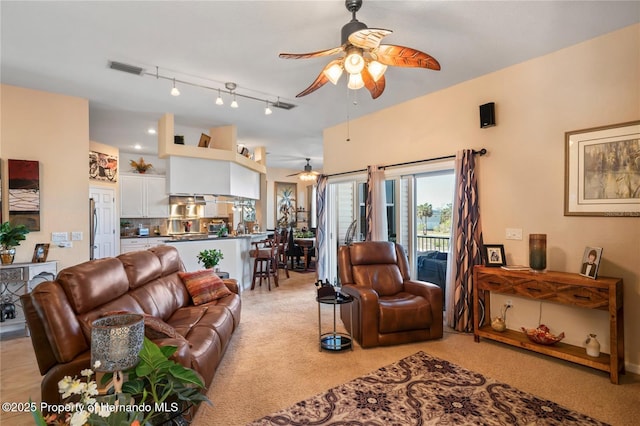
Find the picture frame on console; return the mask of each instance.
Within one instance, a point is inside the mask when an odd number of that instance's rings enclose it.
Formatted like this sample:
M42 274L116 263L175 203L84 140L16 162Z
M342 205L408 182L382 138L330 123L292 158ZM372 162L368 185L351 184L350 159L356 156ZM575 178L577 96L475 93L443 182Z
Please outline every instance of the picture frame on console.
M640 155L640 121L629 122L568 132L565 133L565 185L564 216L624 216L631 217L640 216Z
M582 260L581 268L579 274L591 278L596 279L601 259L603 249L600 247L591 247L587 246L585 249Z
M34 251L32 259L32 263L41 263L46 262L46 261L48 254L49 247L49 243L39 243L35 245Z
M485 266L492 267L500 267L506 265L506 258L505 254L504 245L492 244L485 244L483 247L483 255L485 262Z

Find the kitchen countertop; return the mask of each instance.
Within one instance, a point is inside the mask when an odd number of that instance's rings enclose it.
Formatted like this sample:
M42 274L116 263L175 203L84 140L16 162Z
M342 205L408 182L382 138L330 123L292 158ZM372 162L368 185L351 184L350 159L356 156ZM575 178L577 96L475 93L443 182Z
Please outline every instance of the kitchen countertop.
M249 238L266 237L271 234L267 232L261 232L263 233L248 234L244 234L235 236L219 237L215 234L211 234L207 236L196 236L184 238L178 238L174 239L169 235L130 236L121 236L120 239L138 239L159 238L163 238L166 240L163 242L180 242L197 241L201 241L219 239L229 240L230 239L240 239Z

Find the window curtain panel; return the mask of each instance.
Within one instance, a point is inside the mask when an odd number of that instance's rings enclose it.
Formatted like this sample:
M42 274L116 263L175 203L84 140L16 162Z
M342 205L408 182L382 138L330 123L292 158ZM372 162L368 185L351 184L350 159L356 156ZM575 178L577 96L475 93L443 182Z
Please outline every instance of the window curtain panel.
M317 216L316 241L317 254L316 265L317 277L321 280L325 280L329 278L327 268L328 259L327 246L327 213L326 209L327 193L327 187L328 177L325 175L320 175L317 180L316 195L316 212Z
M453 234L453 259L450 278L453 277L453 285L448 285L447 304L447 325L460 332L473 332L473 317L474 313L473 298L473 269L475 265L482 263L481 250L483 240L478 200L478 193L475 160L473 150L463 150L456 153L456 183L453 209L454 213Z
M367 230L366 241L388 241L386 205L385 175L384 170L376 166L367 166L367 185L368 191L365 206L365 216L367 224Z

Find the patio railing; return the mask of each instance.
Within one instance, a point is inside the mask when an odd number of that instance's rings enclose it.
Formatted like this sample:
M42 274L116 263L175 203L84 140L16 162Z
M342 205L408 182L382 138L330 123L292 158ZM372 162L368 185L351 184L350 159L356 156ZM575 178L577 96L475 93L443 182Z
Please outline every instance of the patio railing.
M417 251L427 251L436 250L442 252L448 252L449 250L450 238L442 236L418 235L417 238Z

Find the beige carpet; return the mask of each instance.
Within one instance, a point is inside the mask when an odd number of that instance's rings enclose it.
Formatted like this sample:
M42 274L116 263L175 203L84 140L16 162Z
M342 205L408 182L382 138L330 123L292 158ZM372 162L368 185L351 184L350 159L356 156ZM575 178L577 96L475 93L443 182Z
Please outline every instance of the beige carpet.
M357 344L353 351L334 353L319 351L318 336L318 314L315 299L314 275L291 273L291 279L281 279L280 287L268 292L265 287L243 293L242 320L219 367L208 394L214 406L202 405L193 424L197 426L224 425L243 425L314 395L390 364L419 351L438 357L538 396L613 425L636 425L640 416L640 377L632 374L622 375L621 385L612 385L606 373L486 340L475 343L472 335L447 332L442 340L362 350ZM332 327L331 306L323 306L323 333Z

